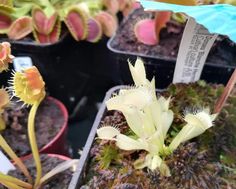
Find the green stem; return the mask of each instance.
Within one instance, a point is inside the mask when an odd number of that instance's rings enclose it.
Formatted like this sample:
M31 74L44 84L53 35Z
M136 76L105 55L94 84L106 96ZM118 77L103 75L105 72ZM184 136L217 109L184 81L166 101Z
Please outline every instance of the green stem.
M2 147L2 148L7 154L16 164L27 178L30 183L32 183L32 179L27 169L21 160L15 153L7 143L4 138L3 138L1 134L0 135L0 147Z
M35 120L35 116L38 108L41 101L34 103L33 106L31 108L28 119L28 132L29 140L32 152L36 167L36 179L34 184L34 188L37 188L39 183L42 176L42 170L41 163L40 159L39 152L36 140L34 124Z

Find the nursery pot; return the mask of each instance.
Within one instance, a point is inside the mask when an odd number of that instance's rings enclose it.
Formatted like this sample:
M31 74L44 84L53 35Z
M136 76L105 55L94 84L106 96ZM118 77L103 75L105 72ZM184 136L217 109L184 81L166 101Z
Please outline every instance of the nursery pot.
M92 154L96 154L101 152L100 146L103 147L108 143L101 142L99 145L93 146L97 132L98 127L101 126L101 122L105 118L107 111L105 102L112 97L112 94L117 94L120 90L125 88L125 86L117 86L109 90L106 95L98 113L96 117L89 135L85 146L82 153L79 164L78 164L76 172L74 174L69 186L69 189L85 188L90 186L87 185L82 187L81 186L86 183L84 182L89 182L87 179L93 178L98 181L98 183L102 182L104 178L105 182L102 184L107 184L108 180L112 180L120 184L122 183L122 181L119 183L119 178L117 177L125 178L129 177L129 174L132 175L131 171L126 170L125 165L130 166L126 159L125 164L117 165L114 163L110 169L105 169L101 168L101 172L104 173L100 179L98 172L96 176L96 171L90 169L89 164L98 168L99 164L97 161L90 161L91 159L90 153ZM196 159L196 162L202 161L203 154L201 150L195 154L200 159ZM184 162L181 156L180 153L187 154L191 154L184 151L180 151L177 156L180 156L181 162ZM121 174L118 177L116 174L112 175L108 175L113 171L116 172L116 169L112 169L115 167L118 169L117 174ZM155 182L152 186L159 183L159 179L157 178L151 181ZM139 179L134 176L133 178L134 184L137 179L137 184ZM193 173L196 171L194 169L190 169L191 173ZM132 157L133 155L137 157L137 153L132 153ZM209 188L206 183L203 188ZM145 180L146 178L139 172L141 176ZM210 88L206 88L206 93L209 93L208 90ZM161 90L157 90L157 92L166 92ZM179 168L179 171L181 171L185 168ZM218 172L216 170L211 168L214 172ZM117 151L118 155L122 151ZM176 182L180 182L178 177ZM163 181L164 180L169 177L164 177ZM162 188L165 188L165 185L162 185ZM190 158L195 157L193 154ZM188 144L192 144L192 141L188 143ZM203 86L197 85L201 88ZM188 163L186 159L186 165ZM190 180L190 177L186 180ZM201 178L199 182L201 183ZM178 161L173 162L177 163ZM207 151L206 149L203 151ZM103 153L104 157L106 157ZM96 156L96 158L98 157L100 156ZM110 170L110 172L106 170ZM85 175L89 175L88 177ZM180 95L181 93L177 94ZM124 173L121 172L124 171ZM214 184L214 179L213 182Z
M66 108L63 103L56 99L52 97L47 97L43 102L42 108L39 107L36 114L36 119L38 113L38 121L36 122L35 129L38 125L38 130L36 130L36 140L40 141L41 138L41 144L38 148L40 153L55 153L57 154L68 155L69 152L67 142L68 119L68 113ZM20 139L27 134L27 130L23 129L20 133L19 137L20 138L14 141L16 135L16 131L11 131L13 128L9 128L3 135L9 144L14 143L17 145L13 148L16 152L18 150L20 154L18 156L23 158L32 156L32 154L25 154L30 148L29 144L25 144L27 140ZM49 126L52 127L54 126L55 129L44 129ZM56 134L51 136L48 133L52 133L53 132ZM27 127L27 125L22 125L22 127ZM49 114L45 111L48 111L51 113ZM21 151L22 148L26 151ZM58 117L56 116L60 116L60 120ZM43 135L46 133L47 132L47 135ZM42 110L39 112L40 108ZM47 145L45 143L48 141ZM49 111L50 110L54 111Z
M82 97L86 90L87 83L89 79L88 70L92 60L90 54L92 47L89 43L83 42L79 42L75 41L69 33L64 33L58 42L51 44L37 44L39 43L24 40L18 41L13 41L5 38L0 39L0 41L7 41L11 43L12 53L15 57L30 57L32 61L33 65L37 67L42 75L46 84L47 90L51 96L55 97L62 101L67 107L69 112L71 112L80 99ZM8 76L10 76L10 72L8 72Z
M63 161L61 162L65 161L70 160L72 159L68 157L63 155L53 154L41 154L47 157L43 158L46 159L57 159ZM32 159L32 157L30 156L22 158L21 158L24 163L26 161ZM61 181L64 185L63 181L64 183L64 180L59 180L61 179L63 179L59 177L59 178L54 181L55 182ZM56 165L57 164L53 162L55 164L52 168L51 166L52 170ZM59 174L58 175L64 174L63 173L63 172ZM68 186L64 186L63 188L67 187ZM42 165L42 169L44 169L44 168ZM50 166L50 164L46 165L49 166ZM47 182L50 183L50 182L51 181ZM73 174L72 172L71 175ZM54 185L53 188L55 187ZM43 165L43 163L41 164ZM60 184L59 182L58 184ZM42 162L42 159L41 160ZM27 164L26 165L27 167ZM31 166L32 168L32 165ZM69 185L69 182L68 183Z
M117 64L116 60L113 53L107 48L107 43L109 39L109 38L104 36L103 38L96 43L93 44L92 64L91 65L91 74L92 78L96 80L96 85L107 86L109 85L109 89L112 86L118 85L122 82L120 81L119 68L119 64ZM105 87L107 92L108 87Z
M40 153L46 155L49 157L56 158L63 160L66 160L64 161L69 160L71 159L71 158L64 155L55 154L51 153ZM32 158L32 156L25 156L20 158L22 159L20 160L24 161Z
M68 112L66 108L63 103L56 99L52 97L48 97L48 99L56 104L61 111L63 115L64 120L63 125L55 137L46 145L42 148L41 148L39 152L42 153L54 153L59 154L68 155L68 151L67 140L68 120Z
M142 44L138 43L131 29L127 29L129 31L123 32L127 27L132 28L131 26L134 26L135 19L138 20L135 15L139 18L143 16L145 19L151 13L143 12L140 13L140 8L131 13L126 19L124 19L116 33L108 42L107 47L113 52L120 69L119 69L121 77L123 84L133 84L132 80L131 75L129 71L127 60L130 60L132 63L138 57L142 58L144 62L148 79L152 79L154 75L157 81L156 86L158 88L165 88L171 83L172 83L176 60L176 58L172 56L167 56L163 54L154 54L154 49L164 48L161 46L146 46ZM236 66L236 46L231 43L226 39L220 42L213 47L205 64L201 77L201 79L208 82L221 83L226 84ZM130 46L140 46L145 52L140 51L134 52L130 50ZM118 49L119 45L121 42L125 41L123 47L122 45L122 50ZM181 41L181 34L172 41L177 40ZM165 37L166 43L171 45L168 37ZM150 50L147 49L151 49L150 55L146 53ZM223 63L220 62L221 59L225 59ZM126 47L126 44L129 44L129 48ZM161 36L160 40L162 40L162 32ZM163 32L167 32L164 29ZM125 40L119 40L123 38ZM167 50L164 51L168 51L168 47ZM217 54L213 53L217 52Z
M79 163L75 172L68 188L69 189L76 189L80 187L83 181L84 177L84 175L89 158L89 153L93 143L94 139L96 135L97 129L99 126L102 119L105 114L106 110L106 107L105 102L109 99L110 99L113 93L117 92L121 89L125 87L123 86L117 86L112 88L107 92L102 104L97 114L94 122L87 140L81 156L80 159Z

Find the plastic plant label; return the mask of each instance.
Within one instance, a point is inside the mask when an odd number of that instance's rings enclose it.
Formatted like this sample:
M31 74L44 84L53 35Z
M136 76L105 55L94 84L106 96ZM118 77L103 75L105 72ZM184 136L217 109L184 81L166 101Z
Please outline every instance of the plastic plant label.
M16 57L13 59L13 63L14 69L16 72L21 72L25 69L29 68L33 66L32 59L29 57Z
M3 154L1 150L0 151L0 163L1 161L0 168L0 172L5 173L3 174L7 174L10 170L15 170L15 167L14 166L7 157Z
M213 44L217 37L217 34L213 34L209 33L207 29L201 25L195 22L194 18L189 18L184 31L179 50L176 63L173 80L173 83L185 83L194 82L200 79L204 64L211 48Z

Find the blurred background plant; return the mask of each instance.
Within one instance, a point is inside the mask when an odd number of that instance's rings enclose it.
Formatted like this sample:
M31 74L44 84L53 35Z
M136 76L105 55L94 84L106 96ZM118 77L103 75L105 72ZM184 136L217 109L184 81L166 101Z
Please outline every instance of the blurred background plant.
M123 15L127 15L135 6L135 0L114 0L110 1L106 0L70 0L66 1L60 0L35 0L31 1L25 0L9 0L5 1L0 1L0 34L6 34L10 40L19 40L24 38L33 32L33 38L39 43L54 43L58 41L63 33L67 30L69 31L76 41L85 40L92 42L96 42L104 35L108 37L112 36L116 30L118 25L118 20L117 16L118 12L122 12Z

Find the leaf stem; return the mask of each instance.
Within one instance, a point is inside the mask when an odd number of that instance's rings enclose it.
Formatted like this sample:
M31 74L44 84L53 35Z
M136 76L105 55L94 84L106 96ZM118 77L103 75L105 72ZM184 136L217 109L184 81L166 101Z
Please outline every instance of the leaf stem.
M34 184L34 188L37 188L40 182L41 176L42 178L42 169L41 164L38 147L37 145L35 133L35 123L34 125L35 120L35 116L38 108L41 101L39 101L34 104L33 105L31 108L28 119L28 132L29 140L32 152L36 167L36 179Z
M21 160L15 153L7 143L1 134L0 135L0 145L3 149L10 157L16 164L27 178L29 183L32 183L32 178L29 173L26 167Z
M7 175L4 174L0 172L0 182L11 183L21 187L31 189L32 187L32 185L23 181L20 180L14 177Z

